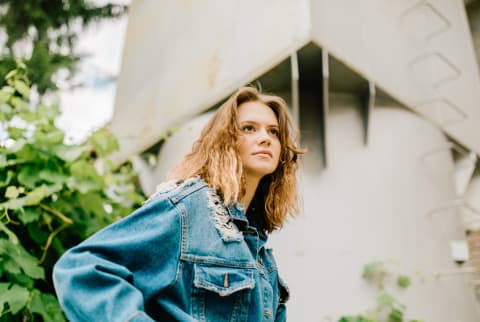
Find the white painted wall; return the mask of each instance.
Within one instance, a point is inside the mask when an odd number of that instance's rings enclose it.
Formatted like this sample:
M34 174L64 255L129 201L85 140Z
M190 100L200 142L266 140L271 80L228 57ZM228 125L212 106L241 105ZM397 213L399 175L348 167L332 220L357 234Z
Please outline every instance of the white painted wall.
M409 317L438 322L474 322L479 320L478 310L468 278L462 275L441 275L437 279L434 274L456 268L450 256L449 240L464 239L463 230L458 213L452 209L433 211L438 207L456 198L453 177L454 164L449 149L442 149L446 144L445 137L435 126L400 108L382 106L376 107L372 116L369 146L363 146L363 132L359 111L359 103L355 98L341 94L330 97L332 105L328 117L328 151L329 167L321 172L316 165L321 164L320 156L315 152L305 155L300 187L304 200L303 212L298 218L288 223L284 229L272 235L271 242L279 264L280 272L289 285L292 293L289 305L289 321L333 321L341 315L360 313L375 303L374 292L361 278L363 265L373 260L395 261L394 270L412 275L413 285L407 292L398 292L398 298L407 305ZM209 116L186 124L169 139L160 152L156 178L161 181L165 172L186 151ZM417 277L418 271L424 276L421 282Z
M479 320L473 292L465 275L435 277L435 272L456 269L450 255L450 240L465 239L457 212L451 209L430 213L437 207L456 198L453 187L453 163L449 149L444 149L437 153L429 154L446 144L445 138L435 127L412 114L396 107L377 107L372 116L369 147L362 146L362 129L356 101L347 97L337 97L335 106L330 110L327 142L329 166L323 173L306 168L303 174L304 213L281 231L274 235L272 241L282 274L290 284L293 295L289 308L292 321L325 321L324 317L337 317L342 314L358 313L375 304L372 289L361 280L362 266L373 260L395 261L394 270L409 274L413 279L413 286L406 292L397 292L398 298L407 305L408 316L426 321L447 322L455 321L472 322ZM416 271L425 275L422 282L416 276Z
M476 231L480 231L480 174L476 174L470 181L463 197L463 202L460 206L462 222L466 230Z

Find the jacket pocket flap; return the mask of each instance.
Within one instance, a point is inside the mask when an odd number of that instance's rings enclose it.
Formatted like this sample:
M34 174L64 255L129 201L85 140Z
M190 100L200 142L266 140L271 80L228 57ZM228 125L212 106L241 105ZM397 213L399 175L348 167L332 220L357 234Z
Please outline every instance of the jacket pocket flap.
M252 270L227 267L195 265L195 270L194 283L195 287L200 288L214 292L221 296L228 296L241 290L254 288L255 284Z

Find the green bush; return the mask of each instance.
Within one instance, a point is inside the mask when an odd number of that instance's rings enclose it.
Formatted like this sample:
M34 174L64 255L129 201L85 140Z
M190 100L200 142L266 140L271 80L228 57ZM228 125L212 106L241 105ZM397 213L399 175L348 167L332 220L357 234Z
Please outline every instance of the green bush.
M10 72L6 78L7 85L0 89L0 321L65 321L53 289L51 274L53 265L64 251L87 237L102 227L129 213L143 201L144 197L138 191L131 165L127 164L115 168L107 157L118 149L117 141L108 131L102 129L94 133L82 144L64 145L64 133L54 125L59 112L58 106L42 104L33 105L29 99L30 89L24 66L20 65L17 69Z

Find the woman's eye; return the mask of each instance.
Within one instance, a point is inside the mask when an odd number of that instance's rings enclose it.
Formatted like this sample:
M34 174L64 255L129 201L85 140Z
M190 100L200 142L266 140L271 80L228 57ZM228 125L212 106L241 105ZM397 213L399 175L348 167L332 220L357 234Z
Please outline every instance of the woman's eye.
M270 129L270 133L273 135L278 137L279 135L279 130L277 129Z
M242 127L242 131L245 132L252 132L254 129L254 127L250 125L246 125Z

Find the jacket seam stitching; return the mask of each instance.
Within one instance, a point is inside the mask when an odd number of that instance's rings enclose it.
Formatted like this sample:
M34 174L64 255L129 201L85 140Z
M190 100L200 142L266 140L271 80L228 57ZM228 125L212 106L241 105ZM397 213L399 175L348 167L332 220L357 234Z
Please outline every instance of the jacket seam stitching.
M206 182L200 181L188 187L184 187L184 189L180 189L180 191L178 188L171 191L171 193L167 193L168 197L175 205L193 193L207 186Z
M231 262L227 260L198 256L186 254L181 254L181 255L180 259L184 261L195 263L204 264L214 264L224 267L236 268L249 269L255 269L257 268L256 263L242 262L244 263L238 262Z
M172 280L167 286L166 284L165 290L167 290L171 288L176 284L178 283L181 273L181 256L183 252L184 242L184 223L183 219L184 217L182 208L177 205L172 203L179 219L180 221L181 229L182 227L180 234L180 241L181 245L179 249L178 253L176 257L177 259L175 276Z

